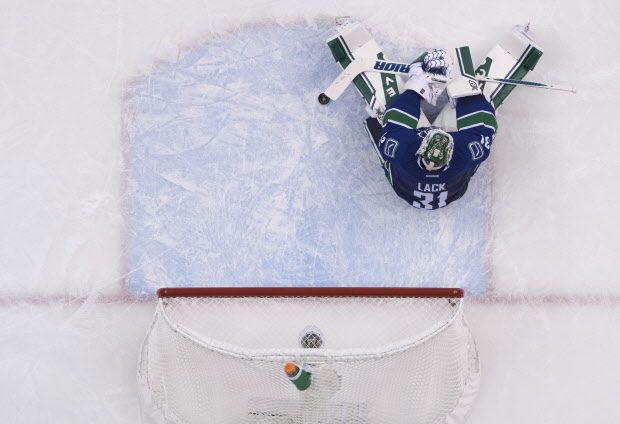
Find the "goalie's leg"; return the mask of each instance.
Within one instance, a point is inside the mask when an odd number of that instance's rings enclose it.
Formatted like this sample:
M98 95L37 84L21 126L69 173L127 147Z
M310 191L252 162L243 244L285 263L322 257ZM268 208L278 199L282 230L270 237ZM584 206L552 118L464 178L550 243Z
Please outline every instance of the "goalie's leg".
M509 35L491 50L483 62L476 70L477 75L495 78L503 78L521 80L525 79L526 75L534 69L543 53L542 49L532 40L528 27L516 26ZM489 82L481 82L480 85L486 98L490 101L496 110L502 105L515 87L514 85L500 84Z
M483 62L476 70L476 75L495 78L502 78L523 80L530 71L532 71L542 55L542 50L531 37L526 26L515 26L509 35L490 51ZM479 82L478 84L486 98L496 110L502 105L514 89L515 85L502 84L487 82ZM448 131L457 131L459 126L456 119L456 108L446 106L432 124Z
M357 58L374 58L385 60L382 50L368 31L357 22L347 22L339 27L336 35L327 40L327 44L334 58L340 65L344 69ZM362 73L353 79L353 84L367 104L369 116L381 119L386 107L399 93L398 86L403 84L401 77L389 74L374 72ZM319 100L322 104L329 102L328 98L320 95Z

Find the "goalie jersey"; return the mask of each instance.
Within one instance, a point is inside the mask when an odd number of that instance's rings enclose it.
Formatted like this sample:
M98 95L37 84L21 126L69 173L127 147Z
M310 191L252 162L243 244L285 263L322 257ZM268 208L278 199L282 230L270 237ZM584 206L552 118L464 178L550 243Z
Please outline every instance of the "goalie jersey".
M416 154L425 135L432 128L428 127L417 128L421 110L421 96L414 91L406 90L391 102L383 118L383 128L374 117L367 120L367 128L379 155L387 178L398 195L416 208L425 209L438 209L460 198L466 192L470 178L475 174L479 166L488 158L491 146L497 127L494 107L481 95L459 98L456 104L456 115L458 131L450 132L454 141L454 150L450 163L442 168L429 172L421 162L421 158Z

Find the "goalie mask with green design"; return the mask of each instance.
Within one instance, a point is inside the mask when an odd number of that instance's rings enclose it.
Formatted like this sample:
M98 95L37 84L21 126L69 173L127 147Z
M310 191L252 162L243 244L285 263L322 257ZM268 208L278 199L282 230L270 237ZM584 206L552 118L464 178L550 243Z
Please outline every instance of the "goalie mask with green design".
M440 169L450 163L453 154L454 144L452 136L448 133L440 129L431 129L425 136L416 154L420 156L423 164L427 171L431 171Z

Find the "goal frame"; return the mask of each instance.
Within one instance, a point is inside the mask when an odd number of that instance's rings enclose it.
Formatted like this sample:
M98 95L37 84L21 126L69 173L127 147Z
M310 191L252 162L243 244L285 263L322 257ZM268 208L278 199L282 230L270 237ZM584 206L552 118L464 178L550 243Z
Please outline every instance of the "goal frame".
M464 298L464 291L460 288L401 287L179 287L175 288L161 288L156 291L158 299L181 297L225 297L229 298L240 297L372 297L387 298L391 297L436 298Z
M386 383L376 369L399 360L418 360L436 352L432 341L439 340L444 347L435 367L447 364L454 371L448 377L437 372L425 377L424 384L433 380L441 396L439 413L432 408L421 409L444 423L464 424L480 384L480 364L475 342L466 322L463 309L464 289L458 288L405 287L174 287L158 289L156 311L140 351L137 372L143 422L165 424L187 419L189 423L203 422L205 418L222 417L280 416L309 419L320 414L355 414L359 407L360 416L375 418L386 411L391 401L374 391L374 385ZM352 343L311 349L290 345L297 332L286 332L286 343L275 342L267 346L243 343L225 336L230 329L246 331L233 319L233 327L228 326L229 316L253 307L263 308L271 306L280 299L285 307L276 310L275 316L282 318L290 311L289 307L302 308L302 321L294 324L316 324L335 338L334 328L323 328L322 325L347 325L334 318L334 311L341 306L352 308L362 304L362 311L376 314L376 308L385 308L387 314L404 314L409 318L423 310L420 330L392 331L398 335L375 343L355 345L355 336ZM198 403L201 407L197 409L186 402L185 387L191 387L199 393L215 393L210 386L218 382L226 389L217 389L227 396L228 385L235 383L239 389L233 398L248 411L231 413L207 402ZM295 387L282 376L282 364L293 361L308 366L316 377L316 391L295 395ZM416 402L426 406L425 394L406 389L399 395L404 402ZM413 366L406 375L414 382L419 381L433 367ZM216 318L210 321L220 332L194 325L193 316L203 317L208 308L207 317ZM213 376L234 365L245 372L240 378L235 372L224 380ZM326 305L322 322L305 321L308 315L317 314L317 305ZM366 371L373 384L353 384ZM392 422L409 422L396 413ZM374 411L363 409L372 397ZM346 317L358 320L358 314L350 313ZM334 375L338 376L337 385L330 379ZM436 308L444 309L435 318ZM250 330L250 341L257 334Z

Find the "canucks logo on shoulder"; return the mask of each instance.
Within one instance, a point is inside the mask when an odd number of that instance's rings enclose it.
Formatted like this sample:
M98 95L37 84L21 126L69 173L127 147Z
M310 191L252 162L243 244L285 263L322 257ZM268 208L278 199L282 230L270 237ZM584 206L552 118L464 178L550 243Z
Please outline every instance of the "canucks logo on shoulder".
M388 138L382 137L380 141L381 146L382 144L383 153L387 156L391 158L395 158L397 147L398 149L398 141L392 138Z

